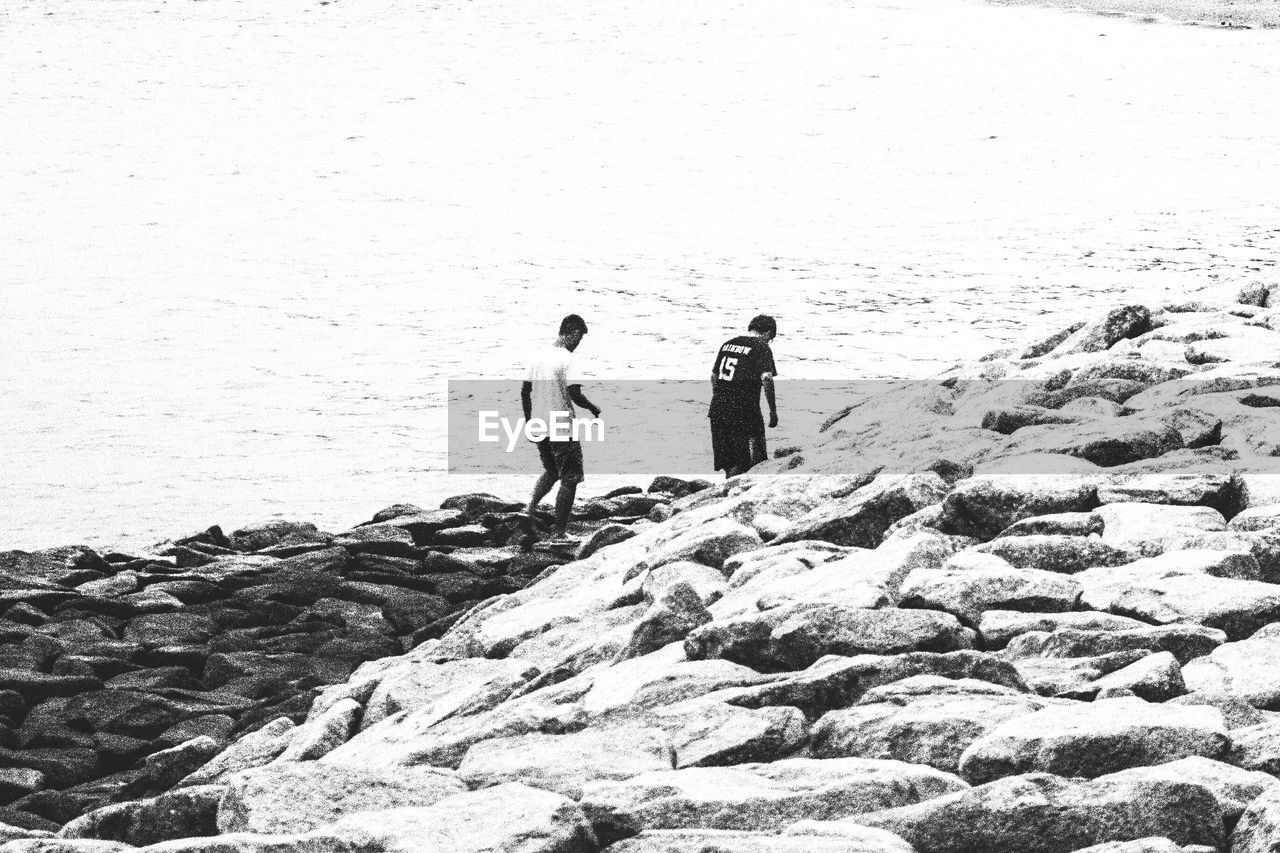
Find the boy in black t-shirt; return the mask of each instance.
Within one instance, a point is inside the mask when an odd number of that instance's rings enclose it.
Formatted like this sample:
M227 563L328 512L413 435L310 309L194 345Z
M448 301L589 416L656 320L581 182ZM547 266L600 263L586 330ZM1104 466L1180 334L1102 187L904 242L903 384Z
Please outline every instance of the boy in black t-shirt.
M725 470L726 478L740 474L767 458L764 422L758 405L762 386L769 409L769 428L776 427L778 422L773 378L777 371L769 344L777 335L775 319L768 315L758 315L750 321L747 334L736 337L722 344L713 363L712 374L713 393L709 411L715 470Z

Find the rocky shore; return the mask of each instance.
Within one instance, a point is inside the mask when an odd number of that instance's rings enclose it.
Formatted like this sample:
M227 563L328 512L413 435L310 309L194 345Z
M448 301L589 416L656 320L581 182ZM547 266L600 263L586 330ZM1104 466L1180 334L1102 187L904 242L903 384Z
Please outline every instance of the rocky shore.
M517 504L488 495L459 496L432 510L396 505L344 534L284 522L225 533L216 527L139 554L100 554L78 547L0 555L0 853L328 853L497 853L911 853L1258 853L1280 849L1280 482L1280 285L1253 284L1218 301L1120 308L925 382L901 383L832 415L816 440L725 484L659 480L579 506L574 527L585 541L571 553L533 545Z

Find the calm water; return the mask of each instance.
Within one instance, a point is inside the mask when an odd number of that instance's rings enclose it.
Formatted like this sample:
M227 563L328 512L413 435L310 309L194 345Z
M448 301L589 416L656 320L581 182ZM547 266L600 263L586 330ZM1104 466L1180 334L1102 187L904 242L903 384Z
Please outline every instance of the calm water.
M585 314L592 329L581 351L597 376L701 378L712 349L762 309L778 315L781 374L809 378L916 376L1106 305L1276 274L1280 165L1279 32L1228 31L950 1L762 3L669 0L542 1L269 0L10 0L0 8L0 434L0 549L80 542L137 546L218 522L228 528L281 515L343 529L395 500L428 504L478 485L523 493L525 486L445 477L444 380L520 377L525 351L568 310ZM808 422L785 414L775 444L800 439Z

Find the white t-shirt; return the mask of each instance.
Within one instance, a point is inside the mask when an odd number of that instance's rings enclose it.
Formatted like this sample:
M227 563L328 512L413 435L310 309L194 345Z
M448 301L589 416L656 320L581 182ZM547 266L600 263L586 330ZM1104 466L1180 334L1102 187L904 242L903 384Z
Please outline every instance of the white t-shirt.
M540 419L549 426L554 412L568 412L567 418L572 421L576 416L576 411L567 391L569 386L579 382L572 371L573 355L565 348L550 344L542 347L535 352L529 364L526 379L532 384L531 401L531 418ZM561 415L562 420L567 416Z

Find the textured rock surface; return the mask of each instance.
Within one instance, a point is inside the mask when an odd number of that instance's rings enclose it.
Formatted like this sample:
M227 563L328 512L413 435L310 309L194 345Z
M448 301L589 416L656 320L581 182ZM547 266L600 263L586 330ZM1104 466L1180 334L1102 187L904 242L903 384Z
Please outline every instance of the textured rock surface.
M582 544L542 543L519 503L488 494L457 495L435 510L398 504L337 535L303 522L274 521L225 534L216 526L136 554L100 554L82 546L0 554L0 823L7 848L85 851L145 843L150 853L356 853L418 851L539 853L765 851L892 853L1223 853L1233 820L1232 852L1280 849L1274 777L1280 773L1280 679L1275 675L1280 629L1280 391L1271 287L1163 308L1124 307L928 382L892 383L834 414L810 444L717 485L664 478L579 503L570 527Z

